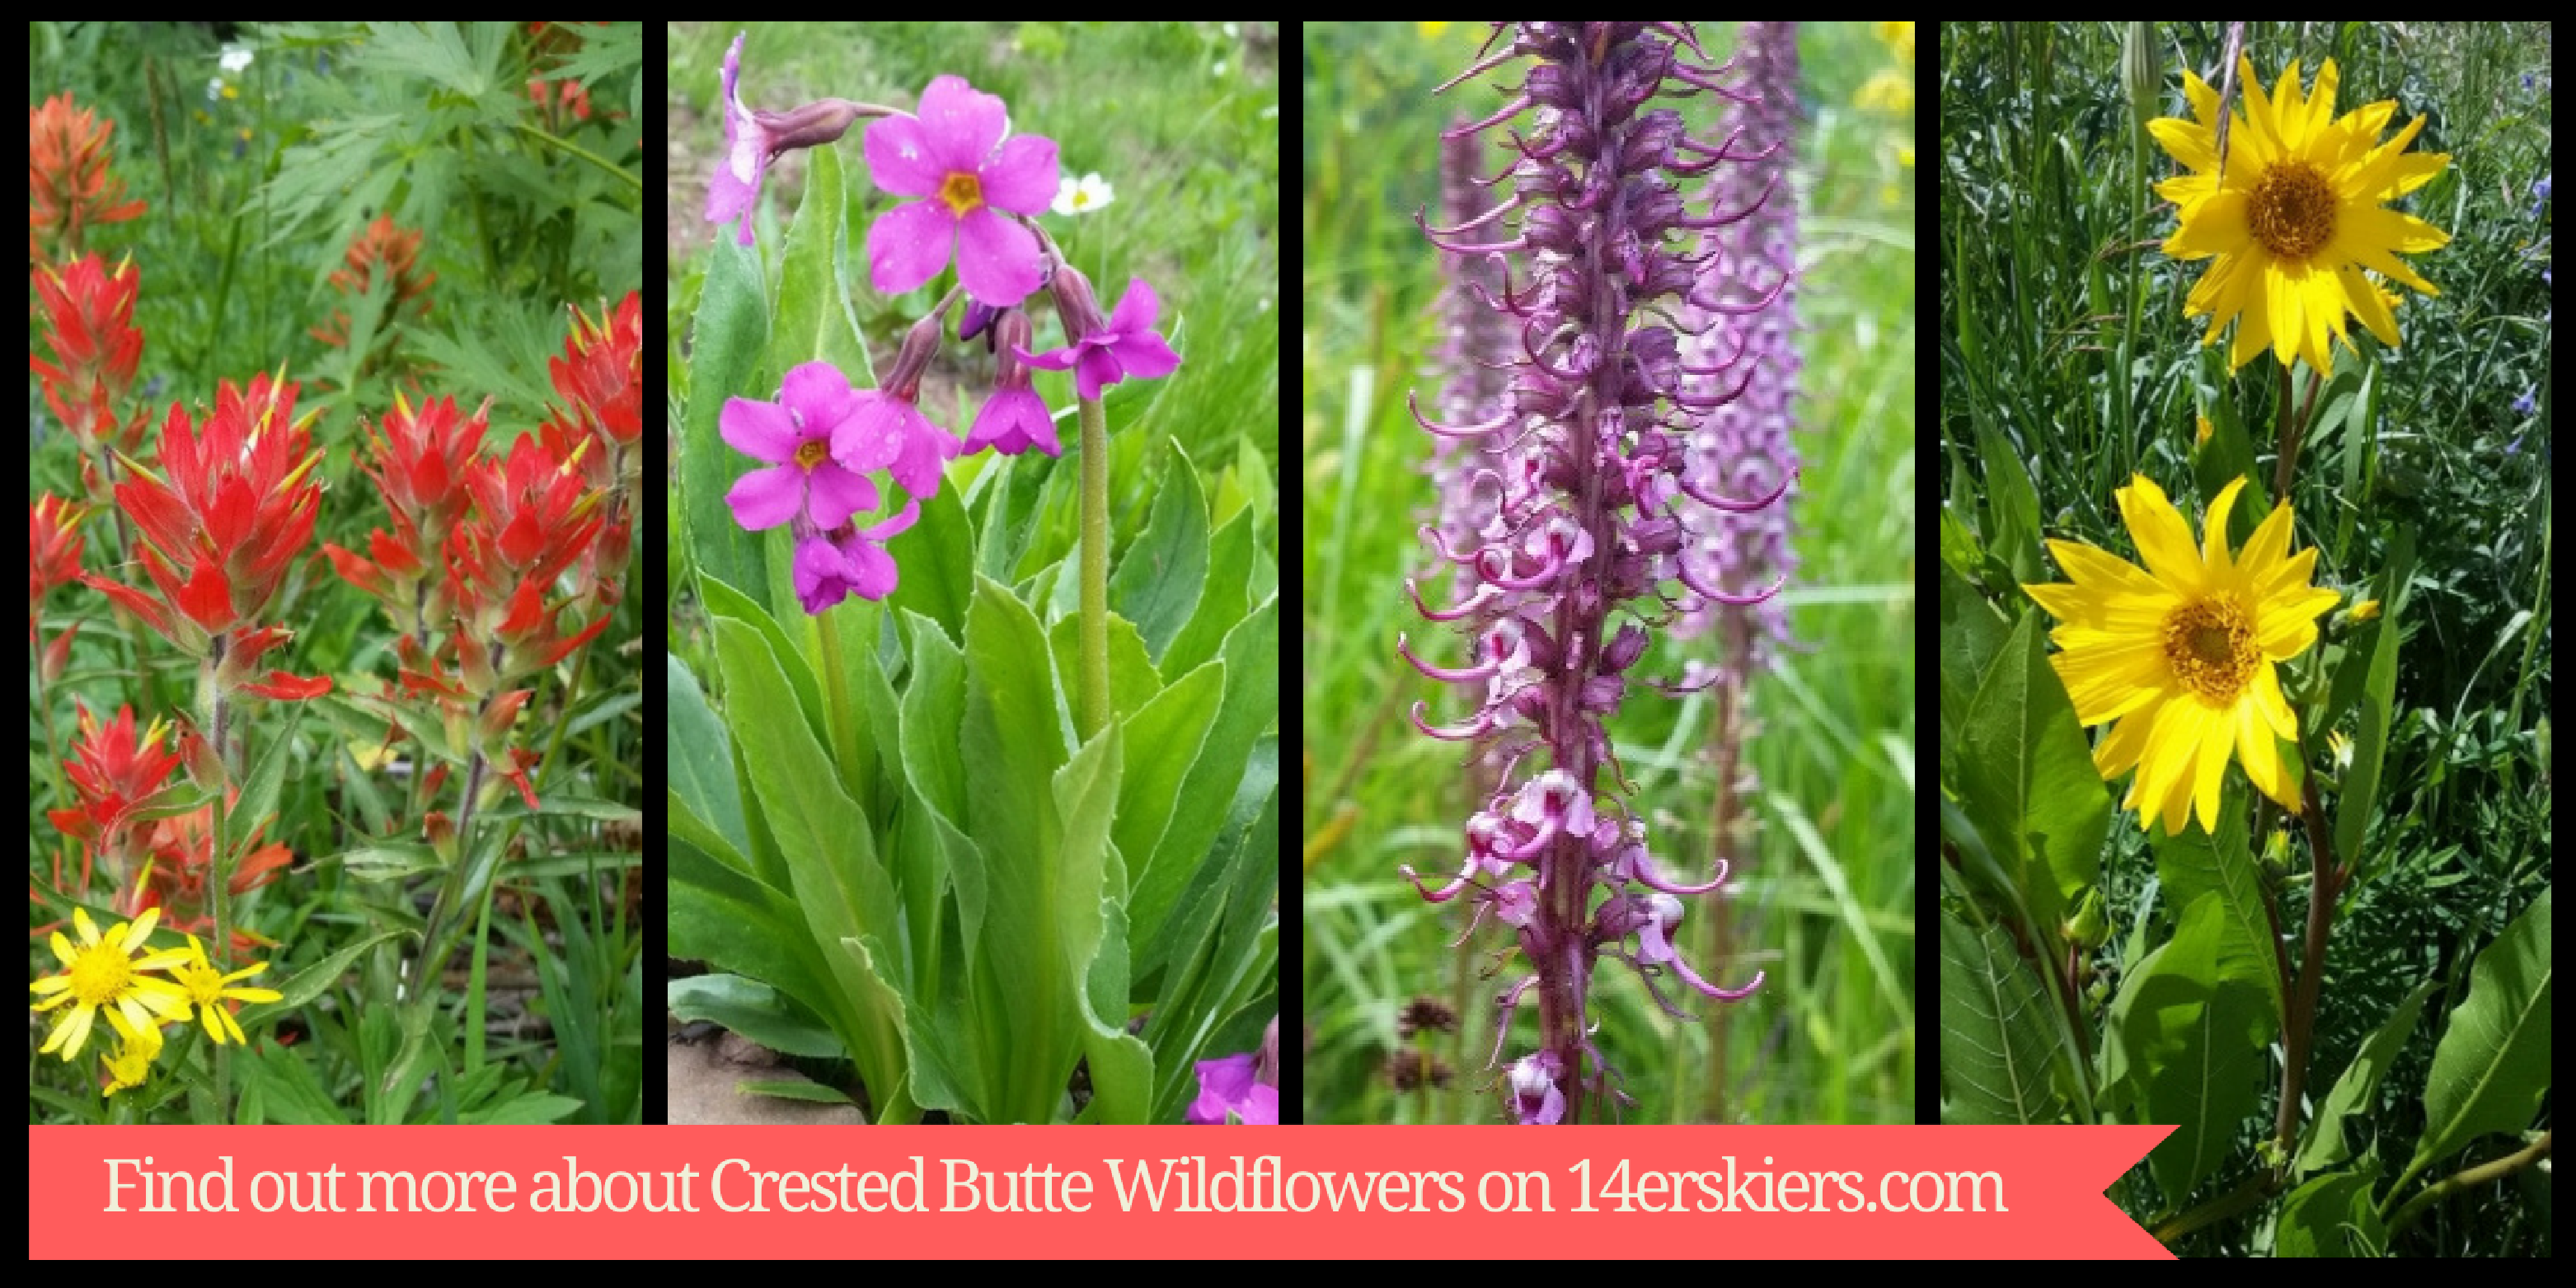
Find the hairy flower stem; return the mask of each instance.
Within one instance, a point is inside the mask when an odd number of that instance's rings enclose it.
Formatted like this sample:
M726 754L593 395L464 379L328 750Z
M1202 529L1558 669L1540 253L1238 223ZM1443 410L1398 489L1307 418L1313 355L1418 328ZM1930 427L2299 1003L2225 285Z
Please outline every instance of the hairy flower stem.
M449 868L424 928L420 954L416 956L405 999L416 1005L427 1005L430 994L427 985L443 967L450 950L444 942L447 922L452 919L463 896L469 868L475 866L477 850L471 832L473 810L488 766L479 749L472 755L456 817L457 859Z
M219 681L211 684L209 726L213 733L215 758L222 777L213 790L214 826L212 831L208 893L211 915L215 969L220 973L229 971L232 960L228 920L233 853L229 840L230 795L234 777L227 743L229 704ZM229 1094L229 1046L219 1042L214 1045L215 1098L218 1122L229 1123L232 1118ZM220 668L227 641L220 632L211 638L211 667Z
M1098 398L1079 401L1080 439L1080 504L1079 667L1077 679L1077 721L1082 739L1086 742L1107 725L1111 715L1107 651L1107 583L1110 528L1108 509L1108 469L1104 406Z

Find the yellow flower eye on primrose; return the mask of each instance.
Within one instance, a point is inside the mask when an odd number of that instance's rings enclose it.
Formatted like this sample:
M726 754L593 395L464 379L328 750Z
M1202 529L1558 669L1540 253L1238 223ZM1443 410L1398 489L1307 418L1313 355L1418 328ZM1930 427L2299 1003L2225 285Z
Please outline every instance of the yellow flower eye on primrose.
M2394 100L2375 102L2335 119L2337 71L2331 58L2322 64L2312 94L2303 98L2296 60L2267 97L2248 60L2239 57L2245 112L2233 116L2227 136L2229 153L2222 182L2217 148L2218 92L2186 69L2186 90L2195 119L2158 118L2148 127L2165 150L2193 172L2158 183L2157 192L2179 206L2180 224L2164 246L2178 260L2215 259L2186 300L2186 316L2211 315L2206 345L2230 319L2238 319L2231 370L2269 346L2286 368L2296 356L2322 374L2332 370L2328 334L2349 344L2344 316L2355 315L2389 347L2400 344L2389 295L2362 271L2368 269L2431 296L2440 293L2396 255L2436 250L2450 235L2415 217L2383 208L2381 204L2421 188L2448 164L2448 154L2405 154L2425 122L2418 116L2384 144L2377 140L2397 109Z
M2318 635L2314 620L2338 602L2339 592L2309 586L2317 551L2290 552L2291 514L2287 504L2276 507L2232 557L2226 539L2227 518L2245 480L2230 482L2213 500L2205 517L2203 549L2195 549L2187 523L2155 483L2141 475L2115 496L2146 568L2081 543L2051 540L2047 545L2071 583L2025 585L2026 593L2061 622L2051 634L2061 650L2050 657L2083 725L2116 722L2093 753L2097 769L2107 781L2138 771L2122 805L2178 834L2195 811L2205 830L2216 827L2222 775L2233 750L2254 786L2293 810L2298 808L2273 739L2296 737L2296 727L2273 667L2311 647Z

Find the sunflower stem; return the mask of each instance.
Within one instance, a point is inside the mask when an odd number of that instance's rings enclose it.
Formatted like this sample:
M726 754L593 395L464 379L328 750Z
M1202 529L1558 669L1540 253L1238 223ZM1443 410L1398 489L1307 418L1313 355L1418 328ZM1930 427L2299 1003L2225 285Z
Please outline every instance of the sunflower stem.
M2313 875L2302 964L2285 1023L2285 1053L2282 1094L2276 1121L2275 1143L2286 1156L2295 1143L2326 947L2334 908L2345 874L2332 853L2313 772L2303 773L2304 805L2301 816L2310 840ZM2300 741L2300 766L2306 771L2310 763Z
M2276 468L2274 498L2277 504L2287 504L2297 456L2312 417L2319 392L2324 382L2323 373L2312 373L2297 421L2290 424L2284 436ZM2285 415L2288 409L2290 377L2286 370L2283 377L2281 407Z

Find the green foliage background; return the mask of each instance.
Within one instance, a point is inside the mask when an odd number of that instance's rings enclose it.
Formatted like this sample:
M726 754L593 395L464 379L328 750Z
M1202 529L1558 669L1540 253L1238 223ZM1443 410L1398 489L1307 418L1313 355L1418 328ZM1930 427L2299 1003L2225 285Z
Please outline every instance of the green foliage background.
M1737 861L1732 934L1743 952L1715 962L1700 945L1709 899L1695 900L1682 945L1714 980L1770 972L1756 998L1689 1025L1664 1016L1625 969L1604 971L1594 995L1604 1046L1641 1103L1632 1121L1903 1122L1914 1118L1912 175L1897 159L1911 120L1846 107L1890 57L1865 24L1809 24L1800 36L1806 93L1801 177L1804 473L1795 507L1802 570L1784 594L1796 636L1810 644L1753 687L1756 834ZM1457 746L1420 737L1403 714L1419 698L1446 720L1454 698L1395 656L1399 629L1455 655L1414 613L1401 584L1429 560L1414 530L1430 511L1429 442L1404 409L1437 339L1438 258L1412 223L1413 211L1438 201L1438 134L1458 112L1482 116L1497 99L1485 81L1433 98L1430 89L1470 63L1484 24L1312 24L1305 30L1303 480L1309 536L1303 553L1306 771L1303 986L1312 1043L1305 1067L1309 1122L1499 1121L1491 1080L1493 981L1473 977L1488 952L1450 949L1463 913L1425 904L1396 868L1455 869L1470 801ZM1666 859L1683 872L1706 872L1715 773L1703 745L1713 712L1707 694L1676 702L1634 691L1612 733ZM1444 1093L1397 1094L1383 1071L1405 1000L1421 993L1449 999L1468 1018L1435 1048L1458 1072ZM1659 638L1644 667L1677 674L1686 647ZM1700 34L1719 58L1733 42L1732 24L1701 23ZM1709 103L1692 99L1684 111L1704 131Z

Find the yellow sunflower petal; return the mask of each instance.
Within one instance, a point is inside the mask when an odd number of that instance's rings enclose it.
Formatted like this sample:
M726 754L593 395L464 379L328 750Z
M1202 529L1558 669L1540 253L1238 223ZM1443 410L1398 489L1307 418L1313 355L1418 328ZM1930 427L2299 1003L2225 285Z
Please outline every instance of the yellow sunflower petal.
M2210 711L2205 714L2205 722L2197 750L2198 757L2192 791L2194 811L2204 830L2214 835L2217 827L2221 785L2234 741L2232 724L2226 712Z
M2218 91L2189 68L2183 71L2186 97L2195 118L2204 129L2214 129L2218 114Z
M2267 665L2256 668L2253 691L2256 709L2277 736L2283 739L2293 739L2296 735L2295 719L2280 688L2275 668Z
M2106 780L2114 779L2136 767L2148 744L2148 734L2153 722L2153 711L2141 711L2123 717L2116 721L2094 750L2093 759L2098 772Z
M2227 525L2233 505L2247 482L2242 476L2226 484L2211 502L2204 520L2203 548L2205 561L2214 571L2213 578L2231 568L2228 550Z
M2272 731L2260 713L2257 703L2239 703L2233 720L2238 758L2243 764L2249 780L2258 790L2277 801L2282 799L2286 789Z
M2187 523L2158 486L2143 474L2136 474L2130 485L2115 494L2126 524L2148 570L2162 583L2188 594L2197 593L2201 586L2201 566Z
M2209 196L2188 213L2164 246L2168 254L2177 259L2193 260L2216 255L2240 254L2254 244L2251 228L2246 217L2247 197L2242 191L2230 189Z
M2150 121L2148 126L2151 136L2174 158L2195 172L2210 173L2216 170L2215 136L2209 128L2192 122L2171 118L2158 118Z

